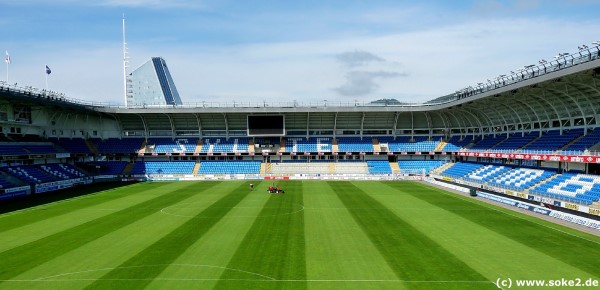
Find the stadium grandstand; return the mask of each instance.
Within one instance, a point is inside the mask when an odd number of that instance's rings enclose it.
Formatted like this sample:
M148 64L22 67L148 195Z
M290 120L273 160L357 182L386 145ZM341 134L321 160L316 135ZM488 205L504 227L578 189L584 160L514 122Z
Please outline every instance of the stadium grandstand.
M119 107L81 101L43 90L0 83L0 199L9 199L107 180L194 180L198 179L333 178L379 179L432 178L452 183L465 184L499 194L548 203L554 206L599 215L600 208L600 51L597 47L535 66L420 104L393 103L301 105L297 103L224 105L215 103ZM253 116L277 117L281 124L272 124L275 131L264 134L254 132L247 120Z

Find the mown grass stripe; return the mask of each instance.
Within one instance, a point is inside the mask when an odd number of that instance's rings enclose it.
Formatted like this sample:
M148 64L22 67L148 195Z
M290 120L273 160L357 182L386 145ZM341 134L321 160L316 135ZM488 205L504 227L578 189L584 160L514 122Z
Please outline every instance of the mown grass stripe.
M226 195L160 239L103 276L93 283L89 285L86 289L113 289L117 288L137 289L141 289L145 287L184 252L197 241L213 226L241 201L249 194L247 184L243 183L237 188Z
M197 194L199 190L207 190L221 182L207 182L200 184L192 184L180 189L176 192L166 192L153 199L146 201L94 220L85 223L18 247L0 253L0 280L8 280L30 269L82 246L116 230L154 213L158 210L167 206L173 204ZM165 190L162 188L156 188L155 190Z
M526 219L521 219L507 214L502 211L489 210L488 206L472 200L468 201L458 195L454 196L434 187L418 184L423 190L415 191L402 191L403 185L395 183L386 183L391 187L401 191L460 216L468 220L485 227L508 238L541 252L583 271L598 276L600 256L597 244L587 239L580 239L572 235L558 231L553 231L538 225Z
M52 197L40 196L33 196L25 200L7 201L16 203L15 205L9 204L3 205L0 216L0 234L6 231L23 226L70 213L85 208L95 206L125 197L129 194L125 191L123 186L119 186L112 184L105 184L93 185L70 190L75 190L80 191L76 197L69 197L62 200L57 200L50 203L44 203L45 200L52 200ZM116 194L106 194L114 191ZM54 193L44 193L51 196ZM140 186L136 184L131 186Z
M410 281L484 281L488 279L476 271L411 225L399 217L359 188L349 182L332 181L328 183L348 209L354 219L374 244L400 279Z
M227 268L243 270L268 276L278 280L306 280L305 244L304 231L304 211L297 211L297 205L303 203L302 181L279 182L285 190L286 194L276 194L271 196L243 240L240 246L228 264ZM215 289L306 289L306 282L287 283L283 282L248 281L248 276L242 273L230 271L225 271ZM235 281L235 279L243 279L247 281Z

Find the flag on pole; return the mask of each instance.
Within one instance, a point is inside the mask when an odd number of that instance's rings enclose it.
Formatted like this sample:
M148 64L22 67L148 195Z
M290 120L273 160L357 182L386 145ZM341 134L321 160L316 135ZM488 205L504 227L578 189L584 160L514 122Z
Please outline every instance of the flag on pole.
M6 64L10 64L11 62L10 56L7 50L6 53L5 60Z
M46 66L46 74L49 75L51 74L51 70L47 64Z

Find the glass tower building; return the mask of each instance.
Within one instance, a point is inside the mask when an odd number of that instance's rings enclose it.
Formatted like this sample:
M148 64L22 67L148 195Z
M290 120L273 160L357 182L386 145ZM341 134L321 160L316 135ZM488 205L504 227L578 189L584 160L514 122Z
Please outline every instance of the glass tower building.
M166 63L164 59L160 57L153 57L127 76L127 107L142 107L150 105L182 105L181 100Z

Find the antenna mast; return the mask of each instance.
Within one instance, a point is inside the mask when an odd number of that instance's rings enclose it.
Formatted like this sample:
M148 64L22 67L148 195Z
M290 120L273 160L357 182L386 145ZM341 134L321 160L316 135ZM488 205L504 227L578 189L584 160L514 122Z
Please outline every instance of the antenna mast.
M128 106L127 101L127 77L128 59L127 48L126 44L125 23L125 17L123 13L122 24L123 48L123 91L125 104L126 108Z

